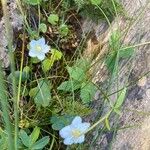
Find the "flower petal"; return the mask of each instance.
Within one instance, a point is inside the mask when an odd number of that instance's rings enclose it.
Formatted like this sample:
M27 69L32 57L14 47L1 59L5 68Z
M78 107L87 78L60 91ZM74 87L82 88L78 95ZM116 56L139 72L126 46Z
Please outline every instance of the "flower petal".
M38 59L42 61L43 59L44 61L45 55L44 53L43 53L38 53L37 56Z
M65 138L64 143L66 145L71 145L75 142L74 141L72 137L67 137L69 138Z
M41 46L45 45L45 39L43 37L41 38L37 41L39 45L40 44Z
M34 49L37 44L37 41L36 40L32 40L29 44L31 49Z
M71 134L72 130L70 126L70 125L63 128L59 131L59 135L63 138L71 137L72 135Z
M50 46L46 45L45 44L42 48L42 51L45 53L49 52L50 48Z
M82 118L80 116L76 116L73 120L71 124L72 125L76 127L77 125L82 123Z
M36 57L37 53L36 55L35 51L31 50L29 52L29 56L34 57Z
M76 128L82 132L82 133L86 131L90 126L90 123L85 122L85 123L78 124L78 126Z
M83 135L78 138L74 139L74 143L76 144L79 143L83 143L85 139L85 135Z

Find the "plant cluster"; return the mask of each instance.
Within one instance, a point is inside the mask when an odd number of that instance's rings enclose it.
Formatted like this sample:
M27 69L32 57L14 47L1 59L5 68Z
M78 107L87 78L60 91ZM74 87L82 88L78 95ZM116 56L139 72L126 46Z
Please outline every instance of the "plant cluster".
M92 113L93 110L90 108L90 104L95 94L99 87L92 82L88 73L91 66L89 59L82 58L82 53L84 42L79 42L83 40L82 33L77 33L81 30L78 29L80 23L79 14L92 16L93 15L101 19L105 18L100 8L101 7L108 17L108 18L115 15L115 10L110 0L68 0L64 1L54 0L24 0L21 2L17 0L17 4L23 17L25 30L20 34L18 35L22 48L17 47L16 50L11 52L12 43L9 44L12 71L8 72L7 73L8 88L5 87L6 83L1 82L2 91L10 90L8 95L6 92L0 94L0 100L5 99L7 102L0 104L2 105L5 123L10 125L8 128L2 127L0 133L0 149L10 149L6 143L11 140L11 135L15 139L14 142L10 142L15 148L13 149L25 149L32 150L45 149L49 147L52 149L55 145L59 148L64 148L58 139L59 135L64 139L64 144L69 145L80 143L83 143L85 139L85 134L99 124L105 121L107 129L110 130L109 117L112 112L120 113L120 108L122 105L126 92L126 88L121 91L115 104L110 103L110 111L100 120L90 127L90 124L86 122L82 122L81 116L86 116ZM117 69L116 65L121 58L129 58L133 53L133 49L121 49L121 43L118 38L117 43L118 31L110 38L110 47L112 50L109 56L104 62L113 76ZM5 110L12 102L15 108L10 110L10 114L14 112L14 115L10 115ZM116 0L112 0L118 9L122 7ZM7 31L9 22L6 14L5 24ZM0 77L0 82L4 78L1 70ZM9 129L13 129L13 136ZM78 24L70 21L76 21ZM15 64L15 58L17 63ZM4 2L3 7L5 7Z

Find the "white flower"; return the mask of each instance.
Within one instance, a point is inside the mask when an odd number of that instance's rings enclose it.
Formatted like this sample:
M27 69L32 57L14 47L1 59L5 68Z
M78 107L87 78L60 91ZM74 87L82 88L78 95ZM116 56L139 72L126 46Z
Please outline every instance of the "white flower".
M63 128L59 131L60 136L63 138L64 138L64 144L67 145L75 144L79 143L83 143L85 139L85 135L84 134L86 130L90 127L90 123L84 122L83 124L82 121L81 117L77 116L76 116L70 125L67 126Z
M29 56L33 57L37 57L38 59L42 61L45 57L45 55L48 51L49 53L50 48L51 47L46 44L45 45L45 40L43 37L38 40L33 40L29 43L30 47L29 52Z

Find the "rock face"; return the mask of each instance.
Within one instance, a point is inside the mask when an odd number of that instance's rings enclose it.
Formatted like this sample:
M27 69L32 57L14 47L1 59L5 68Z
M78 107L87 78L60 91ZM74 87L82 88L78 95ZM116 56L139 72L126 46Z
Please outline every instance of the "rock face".
M4 22L4 18L2 18L4 17L0 18L0 39L1 37L0 44L0 58L2 61L4 69L5 67L6 69L9 65L9 62L7 52L7 40L5 34ZM17 5L15 0L9 0L8 5L10 17L11 24L14 30L17 31L15 30L20 30L22 28L23 22L22 18L18 10ZM15 44L14 47L15 49Z
M94 57L93 62L94 63L98 60L100 60L104 53L108 52L108 40L113 29L114 30L119 29L123 35L122 40L123 44L130 45L140 45L135 47L135 55L132 60L129 60L125 62L123 60L120 64L121 71L119 72L118 81L121 89L128 81L128 84L133 83L129 88L123 108L123 112L119 119L119 126L124 129L117 131L116 135L113 140L111 147L111 149L116 150L150 150L150 119L149 115L150 109L150 74L148 73L150 70L150 10L150 0L122 0L122 3L129 18L123 17L116 18L111 24L112 28L107 27L107 29L101 26L107 26L103 23L99 25L94 25L95 31L100 44L94 45L94 50L90 40L90 46L88 45L87 51L84 53L91 56L94 53L96 53L96 57ZM93 78L93 82L101 82L102 74L103 70L102 69L103 64L99 61L92 70ZM109 141L106 135L105 138L101 139L97 140L97 141L93 149L107 149L107 145ZM112 90L114 93L115 85ZM103 139L105 144L102 146ZM149 42L146 44L141 44L141 43ZM106 30L101 31L102 28ZM131 126L127 128L127 126Z

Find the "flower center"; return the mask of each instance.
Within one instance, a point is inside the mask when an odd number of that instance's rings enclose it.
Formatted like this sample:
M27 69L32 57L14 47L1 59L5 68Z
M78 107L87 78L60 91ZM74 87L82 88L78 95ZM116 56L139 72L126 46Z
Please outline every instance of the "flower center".
M78 130L76 129L72 131L72 135L77 138L77 137L81 136L81 132Z
M37 45L35 47L36 52L37 51L41 51L42 50L41 46Z

